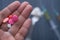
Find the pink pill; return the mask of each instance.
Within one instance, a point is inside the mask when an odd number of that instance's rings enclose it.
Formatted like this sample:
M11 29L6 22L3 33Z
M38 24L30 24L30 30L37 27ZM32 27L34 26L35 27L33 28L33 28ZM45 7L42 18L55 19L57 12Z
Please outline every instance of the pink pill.
M18 16L14 15L13 16L12 18L15 23L18 19Z
M10 24L14 24L14 21L11 19L9 19L8 23Z

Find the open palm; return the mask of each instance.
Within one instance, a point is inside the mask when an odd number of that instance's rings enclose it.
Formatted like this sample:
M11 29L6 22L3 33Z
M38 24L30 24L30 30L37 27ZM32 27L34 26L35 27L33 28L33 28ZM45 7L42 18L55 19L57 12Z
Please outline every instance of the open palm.
M20 3L19 1L16 1L12 3L2 10L0 12L0 40L24 40L24 38L26 35L28 31L29 27L31 23L31 19L29 18L28 18L32 9L32 6L27 2ZM18 17L18 21L12 25L13 26L9 29L7 26L7 23L2 23L3 19L9 16L10 15L17 15Z

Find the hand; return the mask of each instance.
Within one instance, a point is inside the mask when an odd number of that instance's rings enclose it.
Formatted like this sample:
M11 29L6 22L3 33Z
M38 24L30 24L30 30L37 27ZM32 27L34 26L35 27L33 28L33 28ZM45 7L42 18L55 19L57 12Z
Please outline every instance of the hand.
M19 1L16 1L12 3L2 10L0 12L0 26L1 24L0 29L1 27L0 32L0 40L24 40L24 38L26 35L28 31L29 27L31 23L31 19L29 18L28 18L30 14L30 13L32 10L32 6L27 2L20 3ZM10 14L15 15L19 16L18 17L18 21L12 25L13 26L9 29L8 30L7 23L3 24L5 23L2 23L3 19L9 16Z

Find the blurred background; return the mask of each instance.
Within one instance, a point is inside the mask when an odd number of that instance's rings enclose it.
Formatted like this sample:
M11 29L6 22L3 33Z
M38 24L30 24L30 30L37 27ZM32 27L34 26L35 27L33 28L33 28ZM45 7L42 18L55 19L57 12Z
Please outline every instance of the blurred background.
M25 39L26 40L60 40L60 0L18 0L21 2L28 1L33 7L33 9L31 13L30 17L32 20L32 24L28 34ZM0 10L1 10L6 7L6 6L16 0L0 0Z

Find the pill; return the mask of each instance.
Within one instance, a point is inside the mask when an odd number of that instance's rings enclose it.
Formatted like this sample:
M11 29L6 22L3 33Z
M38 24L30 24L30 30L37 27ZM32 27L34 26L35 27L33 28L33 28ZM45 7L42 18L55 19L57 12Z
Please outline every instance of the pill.
M9 18L12 18L13 16L14 15L10 15Z
M13 23L14 25L14 21L11 19L9 19L8 23L12 25Z
M12 27L11 24L7 24L7 27L10 28Z
M5 18L3 21L3 23L6 23L9 19L10 18Z
M12 18L15 23L18 19L18 16L14 15L13 16Z

